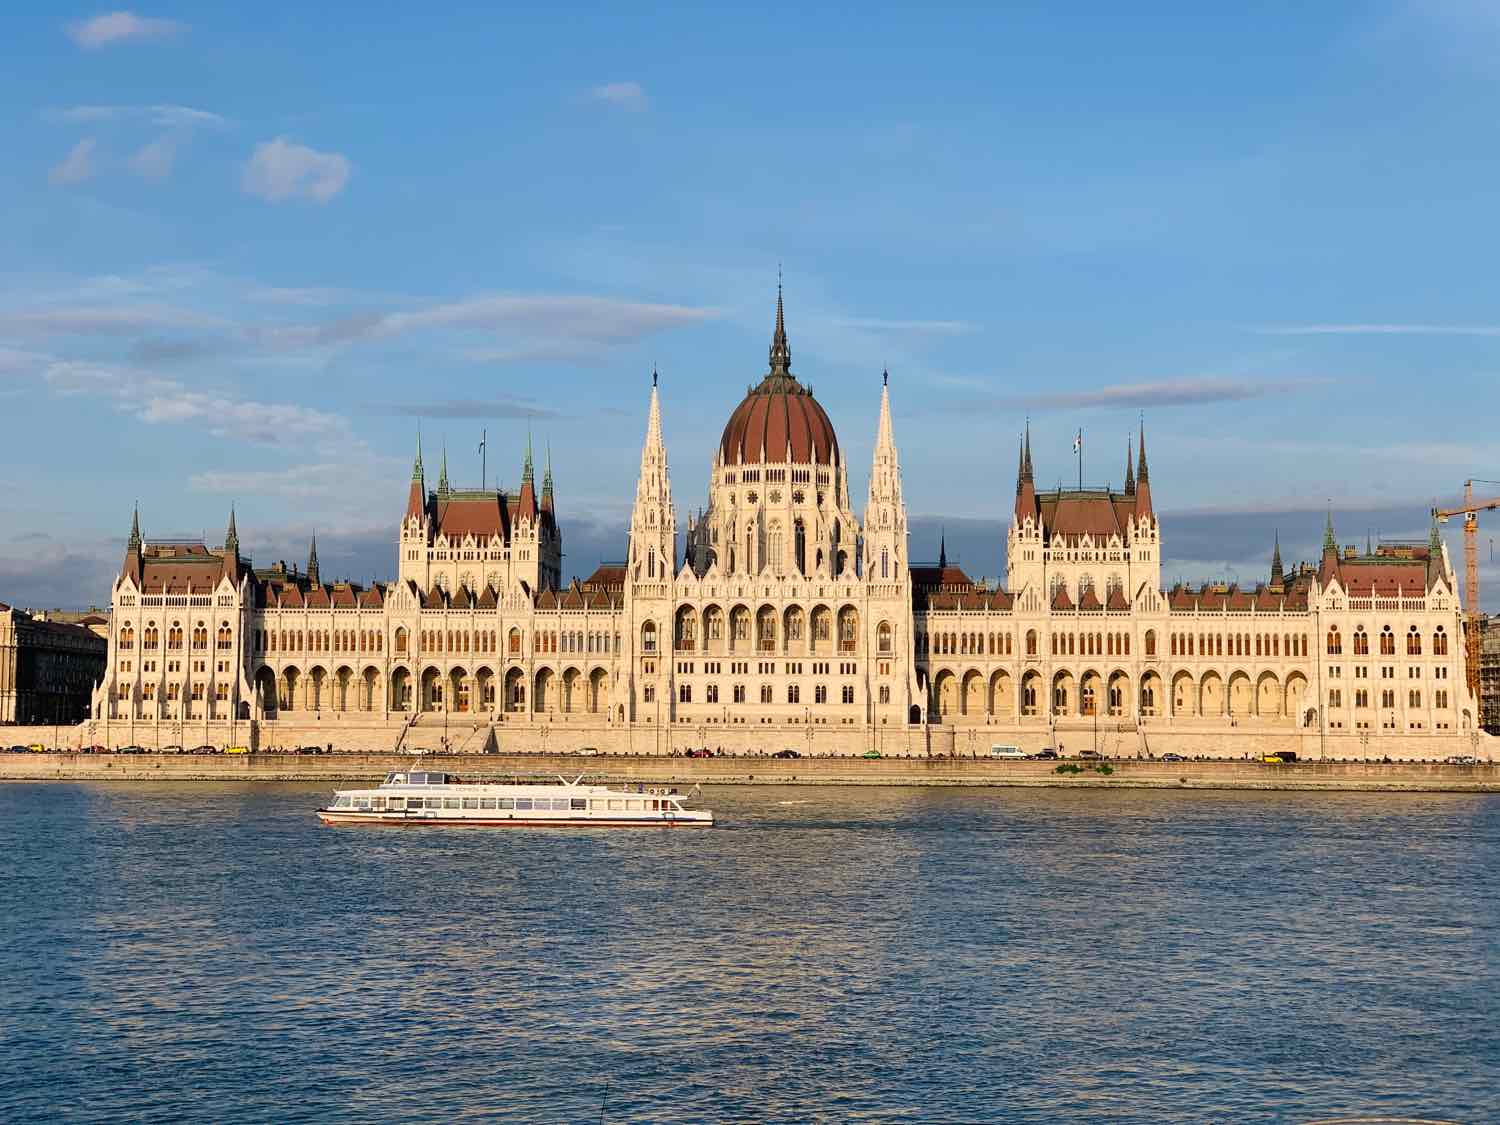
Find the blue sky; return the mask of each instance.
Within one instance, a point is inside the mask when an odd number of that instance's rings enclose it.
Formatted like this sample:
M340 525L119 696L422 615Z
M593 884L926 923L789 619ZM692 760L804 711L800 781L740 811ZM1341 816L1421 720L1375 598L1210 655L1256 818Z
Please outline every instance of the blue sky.
M1126 434L1144 413L1169 578L1262 577L1275 530L1288 557L1312 557L1330 501L1343 540L1426 534L1426 509L1472 475L1500 477L1490 441L1500 343L1494 284L1500 5L1427 0L1421 3L1210 5L777 6L585 6L159 5L127 11L32 4L10 15L0 77L0 411L0 601L77 605L105 598L137 498L147 535L221 534L231 502L255 562L301 557L315 529L326 572L389 577L419 416L431 467L446 439L454 482L479 483L478 433L489 430L491 474L514 486L528 427L553 456L570 575L622 551L652 365L659 366L678 508L703 502L708 461L725 418L764 369L779 262L784 270L793 366L834 418L861 509L882 367L888 365L918 557L941 527L974 575L1000 572L1019 432L1030 417L1040 484L1076 479L1070 436L1084 428L1087 481L1120 483Z

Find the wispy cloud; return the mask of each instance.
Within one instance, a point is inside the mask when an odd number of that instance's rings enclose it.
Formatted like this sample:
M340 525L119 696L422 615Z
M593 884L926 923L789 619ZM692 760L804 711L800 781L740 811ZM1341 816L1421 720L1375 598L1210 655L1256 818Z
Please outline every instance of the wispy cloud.
M353 164L341 153L321 152L280 137L256 146L242 176L242 190L270 202L279 202L301 197L325 204L343 190L352 174Z
M48 177L50 183L57 185L66 185L82 182L92 177L96 171L94 156L97 145L95 138L89 137L81 140L73 147L62 162L50 169Z
M489 418L494 419L555 419L563 417L558 411L537 405L532 399L504 396L498 396L487 400L471 399L442 400L422 403L392 404L378 411L402 416L437 419Z
M1125 384L1021 396L995 396L995 400L1006 406L1036 409L1067 409L1153 407L1195 405L1240 401L1271 396L1328 382L1320 377L1295 380L1261 380L1212 376L1203 376ZM965 409L973 404L971 400L957 404Z
M187 25L175 20L139 16L130 11L116 11L66 25L66 33L81 49L96 50L118 43L143 42L157 42L174 38L187 31Z
M1500 337L1500 325L1454 325L1411 323L1316 323L1300 325L1276 325L1260 327L1254 330L1265 335L1290 336L1342 335L1423 335Z
M648 108L649 100L641 84L635 81L621 81L594 86L590 91L590 99L633 112L639 112Z
M165 329L222 327L227 323L219 318L167 305L141 304L113 306L106 305L53 308L0 313L0 331L34 337L49 337L63 335L101 336L127 336Z
M131 158L130 167L134 173L144 179L158 182L167 178L172 171L179 143L178 139L171 134L166 134L140 148Z
M172 104L138 105L108 105L97 104L66 107L44 111L43 118L57 123L78 124L125 121L140 121L159 128L227 127L231 122L221 115L192 107Z

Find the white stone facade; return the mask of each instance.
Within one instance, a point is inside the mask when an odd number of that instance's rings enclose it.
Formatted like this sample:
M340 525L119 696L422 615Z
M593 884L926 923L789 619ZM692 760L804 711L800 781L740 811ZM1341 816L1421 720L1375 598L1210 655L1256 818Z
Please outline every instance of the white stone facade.
M881 387L866 505L857 517L836 435L811 393L793 378L779 301L770 372L737 409L709 468L708 508L687 521L682 554L654 377L625 560L564 587L550 468L537 495L528 451L519 492L451 489L444 466L437 489L428 491L419 451L397 536L397 580L368 588L320 581L315 545L306 571L250 570L231 519L224 547L144 541L136 524L111 600L108 673L93 697L94 722L116 743L145 728L251 741L309 729L406 732L440 723L469 739L667 752L691 744L863 753L893 744L969 752L986 741L1078 747L1104 730L1118 750L1147 752L1195 733L1217 745L1263 749L1269 735L1392 738L1447 754L1479 713L1463 674L1462 616L1453 569L1439 539L1356 554L1333 545L1331 522L1321 565L1282 573L1278 550L1269 582L1255 588L1161 589L1162 528L1153 509L1143 435L1123 491L1035 491L1028 439L1021 451L1004 589L984 587L948 565L913 567L888 386Z

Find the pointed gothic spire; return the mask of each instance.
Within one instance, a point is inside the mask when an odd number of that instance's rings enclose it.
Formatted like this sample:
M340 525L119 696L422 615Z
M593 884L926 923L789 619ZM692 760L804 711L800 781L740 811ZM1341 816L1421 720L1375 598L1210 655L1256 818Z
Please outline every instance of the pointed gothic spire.
M1367 528L1366 556L1370 558L1374 554L1371 535Z
M652 389L649 403L648 422L646 444L648 449L653 449L662 445L662 437L661 416L656 372L653 371Z
M444 442L442 452L440 476L438 486L438 493L446 495L450 490L447 471L446 454L446 443Z
M1142 419L1140 425L1139 452L1137 473L1138 483L1143 485L1149 482L1146 451L1146 444L1144 434L1144 424Z
M769 353L770 367L770 374L774 376L790 376L790 352L784 324L784 312L782 286L778 278L778 289L775 328L772 342Z
M1024 439L1018 439L1018 465L1016 485L1016 491L1019 496L1021 490L1025 471L1025 452Z
M1327 513L1322 548L1325 553L1331 551L1336 553L1338 548L1335 536L1330 506Z
M1127 437L1127 454L1125 466L1125 480L1124 491L1127 496L1134 495L1135 491L1135 483L1133 463L1133 451L1130 437Z
M1442 542L1437 518L1434 513L1431 521L1428 546L1429 546L1430 555L1434 556L1440 554L1442 547Z
M1273 586L1284 584L1284 572L1283 563L1279 547L1279 529L1276 533L1271 566L1271 582Z
M1154 512L1152 504L1144 431L1144 422L1142 417L1140 424L1135 487L1136 515L1138 519L1149 517L1154 520Z
M420 425L417 432L417 439L416 452L413 466L412 479L415 483L424 481L424 472L422 456Z
M142 545L142 539L139 525L138 508L138 502L133 508L132 525L128 542L128 549L133 549L139 551Z
M227 529L225 543L226 553L233 557L238 557L239 551L239 541L237 531L235 510L232 505Z
M1033 518L1037 517L1037 510L1030 444L1029 423L1028 418L1022 440L1014 514L1017 526L1021 525L1028 517Z
M888 371L885 371L883 378L876 446L877 457L881 453L894 450L893 426L891 417L889 391Z
M307 566L307 575L311 584L316 586L320 584L320 574L316 543L316 534L314 533L311 538L310 549Z
M546 446L545 463L542 492L542 505L544 509L550 510L553 505L553 480L551 463L550 440Z
M938 564L940 571L947 568L946 548L945 529L940 531L940 552Z
M528 424L527 442L522 474L523 484L529 483L534 484L533 452L531 431Z

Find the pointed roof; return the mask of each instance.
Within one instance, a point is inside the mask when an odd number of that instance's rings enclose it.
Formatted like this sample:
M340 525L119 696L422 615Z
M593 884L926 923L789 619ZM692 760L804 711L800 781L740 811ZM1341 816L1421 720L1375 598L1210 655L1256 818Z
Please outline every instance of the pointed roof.
M785 329L782 284L778 279L778 287L774 333L769 352L770 372L772 376L790 377L790 350Z
M444 442L442 449L442 455L440 477L438 485L438 492L441 496L447 494L450 490L448 478L446 458L446 443Z
M412 474L405 517L412 518L420 517L425 510L426 500L425 481L421 448L420 427L418 427L417 447Z
M940 533L940 552L938 565L940 569L947 569L945 530Z
M1018 524L1029 518L1038 518L1038 512L1031 455L1028 419L1022 442L1014 514Z
M127 545L128 549L134 549L138 551L141 547L142 543L142 538L139 524L138 503L133 508L132 524Z
M1284 585L1284 572L1283 563L1279 547L1279 529L1275 535L1270 579L1273 585Z
M319 566L316 543L316 537L315 532L311 538L310 550L307 567L307 574L311 584L319 585Z
M1149 517L1154 519L1150 488L1143 418L1140 424L1137 472L1134 492L1135 504L1135 515L1137 519Z
M1127 496L1133 496L1136 489L1133 464L1133 453L1131 439L1127 437L1127 453L1125 465L1125 480L1124 491Z
M228 554L238 557L239 547L239 540L237 532L235 511L232 505L227 529L225 543L225 549Z
M541 505L544 510L551 511L553 507L553 480L551 464L550 441L546 448L546 456Z

